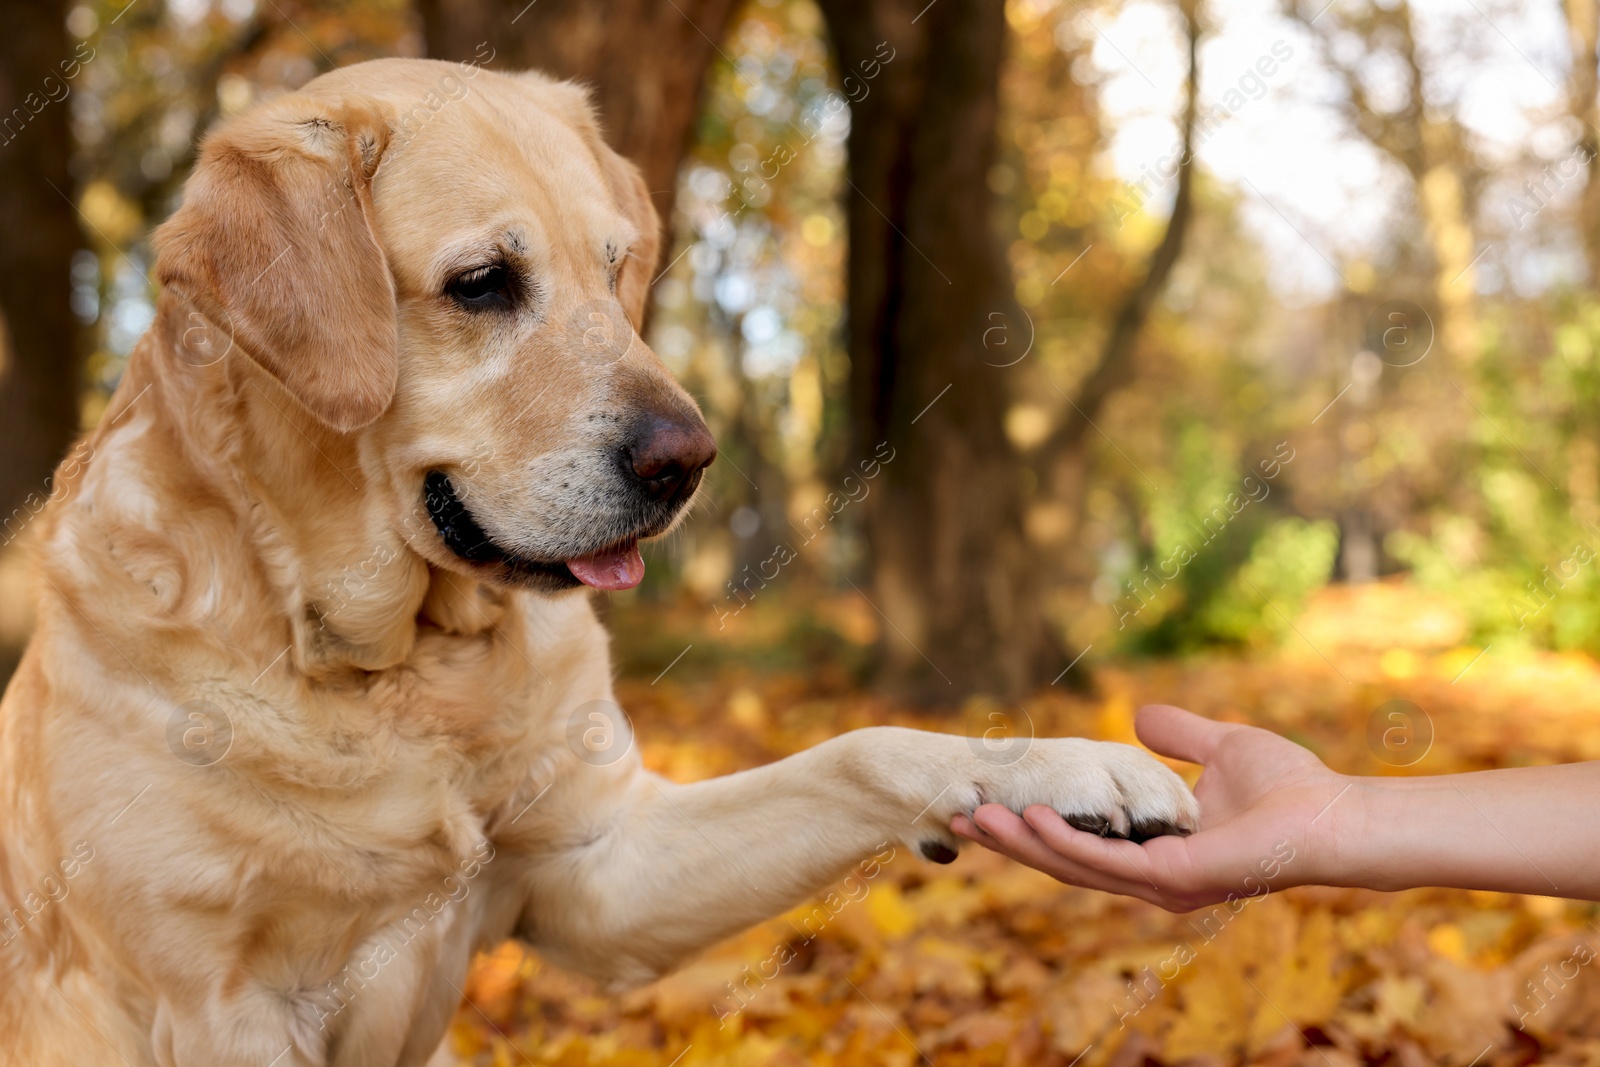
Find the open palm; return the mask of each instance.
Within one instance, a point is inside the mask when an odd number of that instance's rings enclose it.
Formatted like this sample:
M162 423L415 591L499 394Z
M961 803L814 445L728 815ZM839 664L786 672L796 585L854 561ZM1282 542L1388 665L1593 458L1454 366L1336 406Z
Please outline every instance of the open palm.
M1195 791L1202 810L1200 831L1189 837L1160 837L1141 844L1102 837L1072 828L1058 813L1039 805L1026 810L1021 817L998 805L981 806L971 819L958 816L951 826L955 832L1071 884L1134 896L1174 911L1185 911L1233 897L1257 896L1269 889L1319 880L1317 870L1331 867L1339 847L1332 820L1322 818L1351 786L1351 781L1331 771L1308 750L1268 731L1247 726L1214 722L1170 705L1141 708L1135 724L1139 736L1154 752L1205 765Z

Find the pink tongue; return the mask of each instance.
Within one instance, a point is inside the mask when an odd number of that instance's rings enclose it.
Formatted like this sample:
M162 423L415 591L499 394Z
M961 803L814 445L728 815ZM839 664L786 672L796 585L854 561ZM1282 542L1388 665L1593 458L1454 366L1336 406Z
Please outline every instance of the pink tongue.
M566 565L573 576L586 585L605 590L621 590L636 587L642 580L646 569L635 540L629 542L588 556L567 560Z

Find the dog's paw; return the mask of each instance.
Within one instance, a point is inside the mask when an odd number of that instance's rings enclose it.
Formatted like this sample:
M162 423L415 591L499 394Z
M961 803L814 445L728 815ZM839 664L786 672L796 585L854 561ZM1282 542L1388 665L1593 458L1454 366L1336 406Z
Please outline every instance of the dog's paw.
M1010 769L1016 773L996 775L985 798L1019 812L1033 804L1049 805L1079 830L1141 842L1158 836L1190 834L1199 828L1199 805L1186 784L1177 774L1140 748L1116 743L1071 738L1063 739L1036 739L1022 758Z
M970 790L961 790L971 805L955 808L968 814L980 803L998 803L1020 814L1027 806L1040 805L1052 808L1074 827L1091 833L1142 842L1158 836L1191 834L1200 827L1199 805L1180 776L1143 750L1127 745L1076 738L1035 738L1013 762L984 768ZM949 835L923 833L917 843L922 855L935 862L947 863L955 858L956 839Z

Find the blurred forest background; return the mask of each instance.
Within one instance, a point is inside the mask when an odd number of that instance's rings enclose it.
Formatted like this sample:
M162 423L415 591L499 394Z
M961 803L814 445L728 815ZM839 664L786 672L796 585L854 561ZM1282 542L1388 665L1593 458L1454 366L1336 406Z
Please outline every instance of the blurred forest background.
M954 731L998 713L1010 728L1129 739L1134 704L1156 698L1283 730L1347 772L1419 773L1600 757L1600 299L1600 97L1594 0L680 0L92 0L78 5L6 0L0 53L0 673L28 634L28 525L74 435L95 423L153 309L149 231L171 211L207 126L333 67L385 55L427 56L542 69L590 83L613 145L641 165L669 231L646 337L700 401L722 447L697 514L670 540L646 549L647 583L605 602L647 762L675 778L704 777L779 756L850 726L890 720ZM511 946L479 963L455 1036L464 1063L1498 1064L1600 1062L1593 977L1541 979L1599 931L1589 907L1485 893L1286 893L1254 905L1218 936L1143 906L1074 891L982 855L943 870L900 858L729 1021L716 1006L794 925L769 925L646 992L608 999ZM1197 959L1165 974L1176 944L1193 942Z

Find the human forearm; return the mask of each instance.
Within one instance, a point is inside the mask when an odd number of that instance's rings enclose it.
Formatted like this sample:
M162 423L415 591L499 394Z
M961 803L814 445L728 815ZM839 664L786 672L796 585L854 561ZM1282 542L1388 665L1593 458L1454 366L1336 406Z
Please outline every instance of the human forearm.
M1263 882L1273 890L1298 885L1339 885L1389 891L1424 886L1450 886L1600 900L1600 762L1411 778L1350 777L1334 773L1305 748L1260 728L1215 722L1168 705L1142 709L1136 722L1141 739L1157 752L1206 766L1195 791L1202 808L1201 830L1189 837L1159 837L1140 846L1080 832L1041 807L1028 810L1027 822L992 804L956 824L956 831L1074 885L1125 893L1180 912L1257 891Z
M1409 778L1351 778L1348 791L1330 807L1331 824L1297 881L1393 890L1424 886L1450 886L1600 900L1600 834L1596 830L1596 813L1600 811L1600 764L1589 763Z

